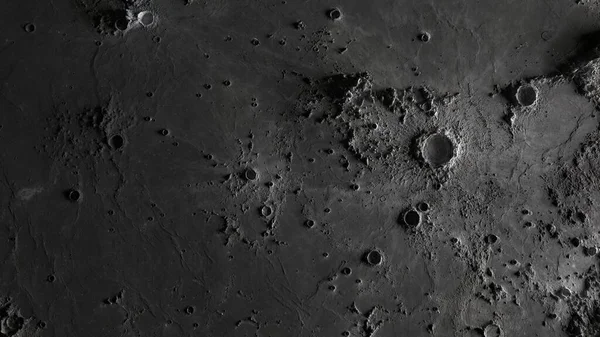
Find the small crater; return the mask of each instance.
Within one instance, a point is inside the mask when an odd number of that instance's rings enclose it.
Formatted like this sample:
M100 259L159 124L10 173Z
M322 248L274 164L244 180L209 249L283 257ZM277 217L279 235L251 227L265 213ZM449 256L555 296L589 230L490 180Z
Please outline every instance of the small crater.
M427 32L423 32L418 35L418 37L419 41L424 42L429 42L431 38L431 34Z
M151 26L154 22L155 18L153 13L149 11L143 11L139 13L138 12L137 19L138 21L142 26L147 27Z
M575 247L579 247L580 245L580 239L576 237L574 237L570 239L571 244Z
M33 33L36 29L36 28L35 24L31 23L28 23L24 25L23 28L27 33Z
M329 10L327 14L330 19L336 21L341 19L342 17L342 13L340 9L336 8L333 8Z
M252 168L247 168L244 173L244 176L246 180L253 181L257 179L258 178L258 174L257 171Z
M263 205L260 209L260 212L263 217L270 217L268 216L272 215L273 211L271 207L267 205Z
M421 221L421 217L419 213L416 211L411 209L411 210L406 211L403 215L402 219L404 224L409 227L411 228L415 228L419 226Z
M488 324L484 329L484 337L498 337L502 336L502 330L497 324L491 323L492 324Z
M367 252L364 257L366 263L372 266L376 266L381 264L383 261L383 256L381 252L377 249L374 249Z
M429 211L430 207L429 207L428 203L424 202L420 202L417 206L417 208L420 212L424 213Z
M573 294L571 290L568 288L564 286L562 286L557 289L556 288L555 295L558 297L564 300L568 298Z
M130 22L129 18L125 17L124 17L117 19L115 22L115 28L120 31L124 31L128 29L130 24Z
M315 221L311 219L307 219L304 224L305 224L306 227L311 228L315 226L316 224L316 222Z
M519 87L516 92L516 99L519 104L523 106L527 107L531 106L535 104L537 100L538 93L537 89L533 86L529 84L524 84Z
M423 144L421 149L422 155L425 161L431 166L435 168L440 167L446 164L453 158L454 154L454 145L450 139L445 135L441 133L437 133L428 137Z
M123 137L121 135L117 134L109 138L108 143L111 148L115 150L117 150L123 147L125 141Z
M598 254L598 248L595 246L585 247L585 254L588 256L593 256Z
M120 31L126 31L129 27L131 17L129 10L119 9L114 10L108 9L96 13L93 18L95 27L99 33L110 34L114 34Z
M0 331L3 335L8 336L12 336L16 334L23 328L24 324L24 319L16 314L12 314L3 318L1 324Z
M553 36L553 32L551 31L546 31L548 30L541 32L540 37L541 37L543 41L549 41Z
M494 244L498 242L499 240L498 236L497 236L493 234L488 234L484 239L487 244Z
M76 202L80 200L81 198L81 192L75 189L70 189L65 192L65 195L68 200L72 202Z

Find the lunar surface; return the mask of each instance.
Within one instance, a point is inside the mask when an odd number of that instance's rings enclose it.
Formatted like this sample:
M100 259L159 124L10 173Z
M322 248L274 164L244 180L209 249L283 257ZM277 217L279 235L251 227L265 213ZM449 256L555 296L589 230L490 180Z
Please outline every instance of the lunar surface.
M0 337L58 336L341 337L435 336L502 337L525 336L600 336L600 4L589 0L458 1L174 0L4 0L0 6Z

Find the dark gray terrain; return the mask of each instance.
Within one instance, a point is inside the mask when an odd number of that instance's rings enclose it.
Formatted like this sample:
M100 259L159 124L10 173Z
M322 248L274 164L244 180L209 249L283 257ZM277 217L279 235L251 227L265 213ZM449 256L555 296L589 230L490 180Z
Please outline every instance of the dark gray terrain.
M600 336L600 3L589 0L454 1L182 0L3 0L0 11L0 336L39 336L362 337L441 336Z

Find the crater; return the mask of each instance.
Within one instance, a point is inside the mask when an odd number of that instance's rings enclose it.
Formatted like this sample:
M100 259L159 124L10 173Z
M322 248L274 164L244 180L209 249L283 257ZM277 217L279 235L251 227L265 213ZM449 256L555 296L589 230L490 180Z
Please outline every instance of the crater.
M424 142L421 149L422 155L424 159L430 166L435 168L440 167L445 165L453 158L454 154L454 145L450 138L444 134L440 133L436 133L429 136Z

